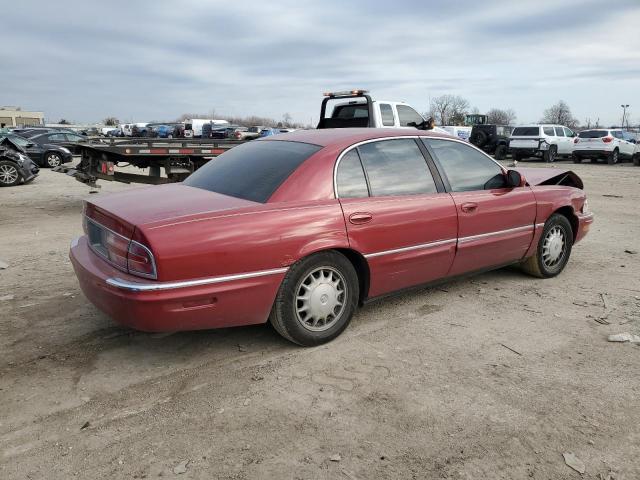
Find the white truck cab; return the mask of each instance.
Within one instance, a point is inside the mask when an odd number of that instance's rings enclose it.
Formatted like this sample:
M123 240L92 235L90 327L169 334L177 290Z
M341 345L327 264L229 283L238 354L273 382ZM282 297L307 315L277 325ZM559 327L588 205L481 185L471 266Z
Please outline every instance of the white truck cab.
M324 94L325 98L322 103L320 119L317 128L321 129L332 128L356 128L360 127L377 128L420 128L425 125L425 120L415 109L405 102L393 101L373 100L366 90L350 90L352 91L330 92ZM433 131L448 134L445 130L435 127ZM330 115L326 116L330 107Z

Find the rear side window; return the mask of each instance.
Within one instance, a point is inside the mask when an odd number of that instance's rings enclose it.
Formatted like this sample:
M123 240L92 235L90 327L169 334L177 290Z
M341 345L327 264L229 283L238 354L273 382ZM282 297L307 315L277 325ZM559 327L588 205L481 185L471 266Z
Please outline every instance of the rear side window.
M615 138L622 139L624 138L622 132L620 131L612 131L612 133Z
M358 147L359 153L368 178L372 196L385 196L436 193L437 191L433 178L428 168L426 161L419 148L413 139L395 139L368 143Z
M316 145L298 142L282 141L255 141L235 147L209 162L197 170L184 181L185 185L199 188L226 195L256 202L265 203L275 191L289 176L295 170L308 158L322 148Z
M440 165L449 181L452 191L457 192L503 188L507 185L502 169L492 160L474 148L461 142L431 139L423 139L433 150Z
M359 156L356 150L352 150L343 156L338 167L337 176L337 195L341 198L355 198L368 197L369 193L365 176Z
M555 135L554 128L552 127L543 127L543 131L545 135L549 136L553 136Z
M563 128L561 127L555 127L555 130L556 136L562 137L566 136L564 134Z
M354 104L352 105L346 105L336 106L333 113L332 117L335 118L345 119L360 118L368 118L368 104Z
M382 120L383 126L394 126L394 116L393 111L391 105L387 104L380 104L380 109Z
M599 130L587 130L579 133L578 136L581 138L602 138L606 136L607 136L608 132L607 131Z
M48 136L48 141L57 142L63 142L67 141L66 138L67 137L63 134L53 134Z
M539 136L540 132L540 131L539 127L515 127L512 134L514 136Z
M424 120L421 115L412 108L408 106L404 105L397 105L397 109L400 126L405 127L410 123L421 124Z

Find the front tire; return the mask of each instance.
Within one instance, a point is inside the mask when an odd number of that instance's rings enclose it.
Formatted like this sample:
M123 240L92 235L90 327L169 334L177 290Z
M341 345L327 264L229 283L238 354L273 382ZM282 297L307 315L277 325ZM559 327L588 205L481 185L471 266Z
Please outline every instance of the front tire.
M503 160L506 158L508 149L506 145L498 145L495 151L494 156L496 160Z
M47 152L45 155L45 163L49 168L53 168L58 166L62 164L62 158L58 153L52 152Z
M3 160L5 161L0 161L0 186L12 186L16 185L20 182L21 176L17 168L14 163L9 161Z
M558 214L553 214L546 222L541 236L536 249L536 253L521 264L521 268L528 274L541 278L550 278L558 275L565 267L569 259L571 253L573 241L573 231L570 223L565 216Z
M359 285L357 273L349 260L340 253L333 251L328 251L312 255L301 260L290 268L281 285L274 303L269 320L277 332L287 339L302 346L311 346L318 345L331 341L346 329L356 309L359 297Z

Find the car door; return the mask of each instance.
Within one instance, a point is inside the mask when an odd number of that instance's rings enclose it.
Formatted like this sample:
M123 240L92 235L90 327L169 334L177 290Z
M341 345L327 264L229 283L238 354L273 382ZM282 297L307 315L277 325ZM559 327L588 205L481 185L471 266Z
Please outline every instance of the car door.
M432 160L425 158L426 149L419 145L416 138L405 137L393 139L378 139L355 146L343 153L337 162L335 183L337 195L343 210L350 246L363 254L367 261L370 271L369 296L373 297L407 287L429 282L447 275L454 259L457 229L457 219L456 208L452 198L445 192Z
M521 259L528 249L533 238L536 213L536 200L529 186L510 188L506 187L504 169L487 155L478 149L459 141L445 139L425 138L424 141L435 160L446 187L455 203L458 217L458 239L456 256L450 274L452 276L510 263Z
M568 140L568 144L569 154L572 153L575 148L575 140L576 134L570 129L566 127L563 127L564 133Z
M625 139L624 135L622 131L613 131L613 136L618 140L619 144L619 151L620 155L626 157L630 157L633 153L635 145Z
M557 139L558 151L556 152L560 155L567 155L570 153L568 145L567 140L569 140L565 135L563 127L559 126L554 127L554 128Z

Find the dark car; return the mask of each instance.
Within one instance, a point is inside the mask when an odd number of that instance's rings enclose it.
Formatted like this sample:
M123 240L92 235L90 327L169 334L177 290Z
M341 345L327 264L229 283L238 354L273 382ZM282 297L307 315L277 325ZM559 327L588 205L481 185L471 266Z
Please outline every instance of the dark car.
M66 148L72 152L72 154L81 154L79 144L85 144L89 142L88 138L85 136L75 132L63 131L56 131L29 137L30 141L37 144L49 144L58 145Z
M27 127L29 128L18 129L14 129L11 133L19 135L26 138L30 138L44 133L54 133L58 132L65 133L76 134L73 130L65 128L43 127Z
M512 131L512 127L503 125L487 124L473 125L469 140L472 144L492 155L499 160L505 159L508 152L509 139Z
M55 167L65 163L71 162L73 158L72 152L66 147L49 142L56 140L62 143L69 142L65 133L48 133L27 139L18 135L11 134L6 136L13 143L21 147L33 161L40 166ZM53 137L57 135L60 137Z
M33 180L37 175L39 171L37 166L25 153L23 149L5 136L0 142L0 186L13 186L21 183L27 183Z

